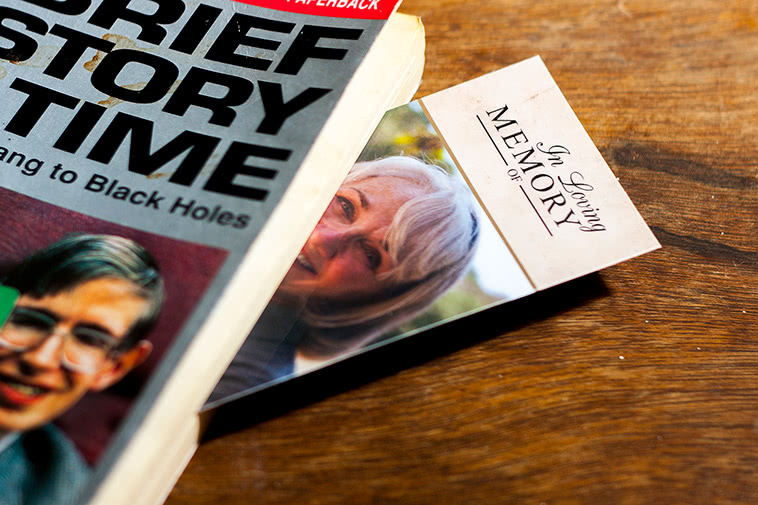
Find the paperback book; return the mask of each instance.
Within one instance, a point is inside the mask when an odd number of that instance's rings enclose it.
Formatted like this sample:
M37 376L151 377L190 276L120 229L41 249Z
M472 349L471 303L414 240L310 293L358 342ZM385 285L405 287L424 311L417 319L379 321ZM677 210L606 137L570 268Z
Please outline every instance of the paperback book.
M495 305L514 300L658 248L656 240L581 125L540 58L535 57L392 110L387 113L319 221L267 307L206 404L206 411L235 412L235 405L244 406L253 393L314 370Z
M398 0L291 2L265 0L15 0L0 7L0 207L4 216L0 257L0 504L142 504L160 501L196 445L198 432L196 413L287 270L317 218L385 110L409 97L418 83L423 57L423 32L417 19L394 14Z

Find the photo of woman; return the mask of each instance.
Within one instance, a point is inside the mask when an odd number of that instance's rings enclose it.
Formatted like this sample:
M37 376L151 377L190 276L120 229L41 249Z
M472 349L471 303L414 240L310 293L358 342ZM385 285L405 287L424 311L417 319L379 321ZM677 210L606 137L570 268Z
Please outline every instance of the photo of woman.
M463 282L480 252L483 232L489 245L494 235L498 258L509 254L467 185L450 162L423 114L412 105L398 109L415 120L410 134L408 116L393 122L386 117L358 163L354 165L313 231L258 322L209 399L211 404L322 365L329 360L345 356L370 344L440 322L450 316L515 297L486 292L472 278L456 297L467 299L462 307L456 299L441 311L436 306L453 287ZM383 136L382 127L390 124L389 142ZM511 256L514 276L523 276ZM483 256L492 255L492 247L484 245ZM395 123L399 123L407 129L399 134ZM518 288L517 297L527 293L524 288ZM482 292L471 298L472 288Z

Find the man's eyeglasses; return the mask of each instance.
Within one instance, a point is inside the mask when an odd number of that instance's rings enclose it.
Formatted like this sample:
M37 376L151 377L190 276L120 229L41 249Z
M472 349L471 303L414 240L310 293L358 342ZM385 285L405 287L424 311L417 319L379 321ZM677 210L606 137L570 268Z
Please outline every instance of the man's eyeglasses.
M119 340L104 331L84 326L78 326L63 335L64 341L62 352L63 365L69 370L84 373L95 373L101 368L107 358L118 349ZM45 312L29 307L16 306L12 311L0 333L0 346L17 352L21 352L41 345L44 341L56 333L58 321Z

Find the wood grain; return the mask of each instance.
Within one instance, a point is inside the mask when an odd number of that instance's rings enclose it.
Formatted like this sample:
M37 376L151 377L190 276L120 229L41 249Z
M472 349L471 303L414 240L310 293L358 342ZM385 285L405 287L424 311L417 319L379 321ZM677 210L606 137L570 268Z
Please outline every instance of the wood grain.
M758 2L754 0L696 1L484 0L405 0L401 10L422 16L427 32L427 65L419 97L539 53L594 141L664 246L661 250L559 288L498 309L366 360L267 396L249 405L252 426L203 443L169 498L168 505L225 504L585 504L758 504L758 347L755 323L758 273Z

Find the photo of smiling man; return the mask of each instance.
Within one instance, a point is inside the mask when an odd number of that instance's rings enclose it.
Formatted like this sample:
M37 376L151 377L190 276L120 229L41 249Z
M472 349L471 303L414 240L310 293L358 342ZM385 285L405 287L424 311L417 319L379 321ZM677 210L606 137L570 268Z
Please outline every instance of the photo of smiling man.
M144 248L132 240L112 235L79 234L67 236L27 257L8 273L2 281L4 296L18 296L0 331L0 490L0 505L73 504L91 470L66 435L51 422L74 405L86 392L103 390L119 381L149 356L153 345L145 338L160 313L164 298L163 281L156 262Z

